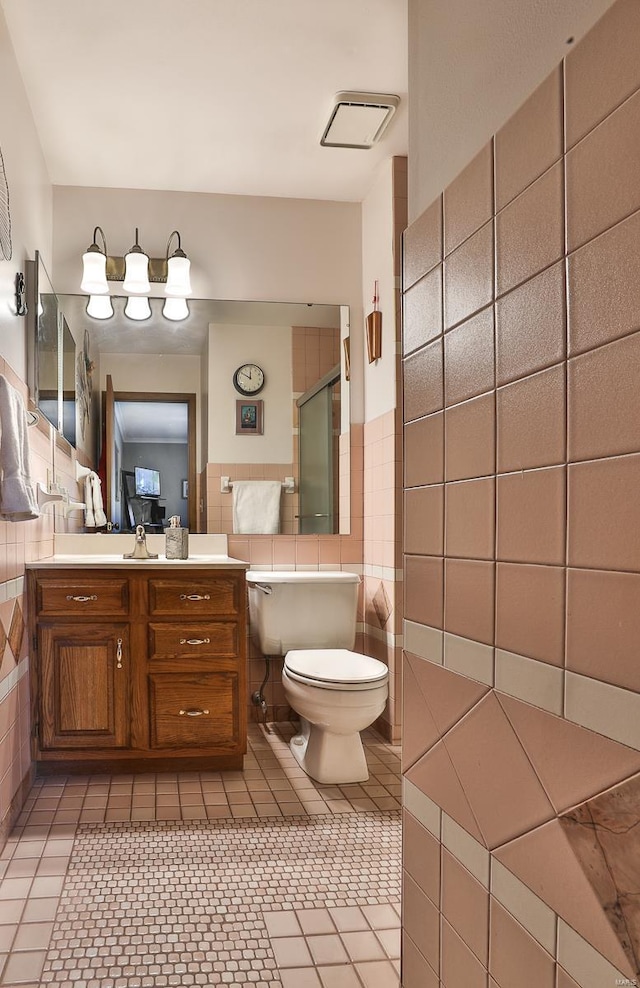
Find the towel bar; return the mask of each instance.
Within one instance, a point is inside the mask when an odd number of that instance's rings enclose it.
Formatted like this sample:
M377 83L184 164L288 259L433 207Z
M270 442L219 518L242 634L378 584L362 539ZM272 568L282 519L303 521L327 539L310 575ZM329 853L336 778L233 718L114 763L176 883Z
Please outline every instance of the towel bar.
M221 493L231 493L233 482L228 476L221 476L220 481L220 489ZM295 493L295 481L293 477L285 477L282 482L282 486L284 493Z

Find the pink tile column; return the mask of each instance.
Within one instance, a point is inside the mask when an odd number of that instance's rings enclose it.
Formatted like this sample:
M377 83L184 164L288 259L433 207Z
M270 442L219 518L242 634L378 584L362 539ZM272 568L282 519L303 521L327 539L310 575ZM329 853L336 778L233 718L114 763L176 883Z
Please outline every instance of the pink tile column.
M638 815L636 776L640 750L640 679L636 669L640 581L640 412L637 383L640 378L640 183L637 162L640 145L640 13L634 0L619 0L410 228L404 237L404 545L406 833L412 857L432 859L433 844L441 841L440 955L424 932L433 922L433 902L411 885L411 862L406 863L404 988L420 988L433 977L445 984L590 988L598 970L623 983L638 976L637 960L617 918L640 889L636 875L615 889L586 836L599 794L615 785L602 812L606 840ZM640 836L624 853L640 855ZM434 885L434 864L421 886ZM559 828L560 814L574 847ZM568 948L564 930L576 931ZM466 912L475 900L474 920Z

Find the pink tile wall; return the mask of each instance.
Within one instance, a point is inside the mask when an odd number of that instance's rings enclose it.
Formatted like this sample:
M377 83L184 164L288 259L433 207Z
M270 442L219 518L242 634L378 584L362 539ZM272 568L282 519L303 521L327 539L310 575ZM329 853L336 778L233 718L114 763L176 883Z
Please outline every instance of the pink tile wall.
M402 629L401 535L402 531L403 503L399 493L402 485L402 419L397 407L364 424L363 444L364 533L363 552L364 580L364 651L386 663L390 669L388 705L377 726L391 741L400 742L402 718L402 672L401 649L398 644ZM400 286L401 258L401 239L407 223L407 164L405 158L393 158L394 267L397 287L396 336L399 344L402 337L402 312ZM407 351L428 337L419 319L407 329ZM397 395L401 394L402 364L397 358ZM423 312L424 295L413 300L414 311ZM413 511L420 511L420 506L412 505Z
M15 523L0 520L0 846L4 843L12 824L19 813L31 779L29 687L28 683L29 645L25 625L25 603L23 592L25 562L49 556L53 549L53 509L47 508L37 519ZM31 477L34 485L40 482L46 487L48 478L47 471L52 469L54 446L53 430L41 415L38 424L28 429ZM27 386L0 357L0 372L19 391L27 404Z
M617 783L626 795L640 759L640 678L637 671L640 600L640 404L637 391L640 378L640 61L640 14L636 0L619 0L413 225L404 237L404 524L406 640L405 725L406 819L412 855L433 862L417 888L414 868L405 862L405 988L421 988L431 977L443 984L592 988L589 971L609 971L612 980L638 977L638 962L613 921L614 905L562 837L557 816ZM439 907L440 951L420 932L434 925L433 906ZM576 931L571 951L564 947L563 929ZM454 710L454 719L437 716L442 707ZM629 893L640 892L633 877Z

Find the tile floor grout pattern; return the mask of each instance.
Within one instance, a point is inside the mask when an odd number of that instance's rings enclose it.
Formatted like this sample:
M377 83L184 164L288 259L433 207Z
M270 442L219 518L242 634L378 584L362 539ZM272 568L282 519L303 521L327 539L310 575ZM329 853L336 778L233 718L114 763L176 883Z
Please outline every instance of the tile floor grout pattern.
M281 988L396 988L399 982L400 750L383 742L372 730L363 735L371 779L356 786L322 786L307 778L292 757L287 744L295 725L278 723L269 734L252 724L249 734L249 749L243 772L168 773L155 775L39 778L0 857L0 986L28 988L45 984L86 988L143 988L156 985L253 985ZM132 891L117 865L123 845L137 842L133 865L144 858L147 847L163 844L162 865L180 858L184 872L192 872L191 858L207 863L214 834L226 836L217 872L190 876L205 889L214 889L213 906L218 907L220 867L225 874L224 921L204 929L211 915L175 932L170 912L153 935L146 934L147 949L126 945L137 964L117 964L118 937L112 932L123 917L108 910L88 937L87 909L93 901L97 880L93 872L102 852L111 847L103 870L112 884L118 875L125 883L118 902L127 901ZM257 862L266 862L284 890L273 900L270 887L246 881ZM157 965L155 936L173 945ZM225 866L236 843L244 852L229 872ZM177 886L169 884L160 893L172 905ZM75 915L78 888L86 900L84 912ZM111 944L102 944L105 923L109 927ZM81 957L94 959L82 974ZM183 915L191 913L189 899L182 902ZM317 859L318 841L329 850ZM186 939L190 947L179 951L175 945ZM265 841L271 845L271 855L265 859ZM196 855L194 841L206 844ZM248 941L242 939L243 923L247 925ZM157 861L149 874L157 879ZM186 857L175 854L184 844Z

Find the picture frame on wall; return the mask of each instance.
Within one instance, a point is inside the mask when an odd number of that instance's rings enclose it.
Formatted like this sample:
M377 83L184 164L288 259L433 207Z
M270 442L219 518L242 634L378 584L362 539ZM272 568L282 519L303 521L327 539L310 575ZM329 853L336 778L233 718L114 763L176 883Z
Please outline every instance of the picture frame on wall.
M244 399L236 401L236 435L263 435L263 400L250 400Z

